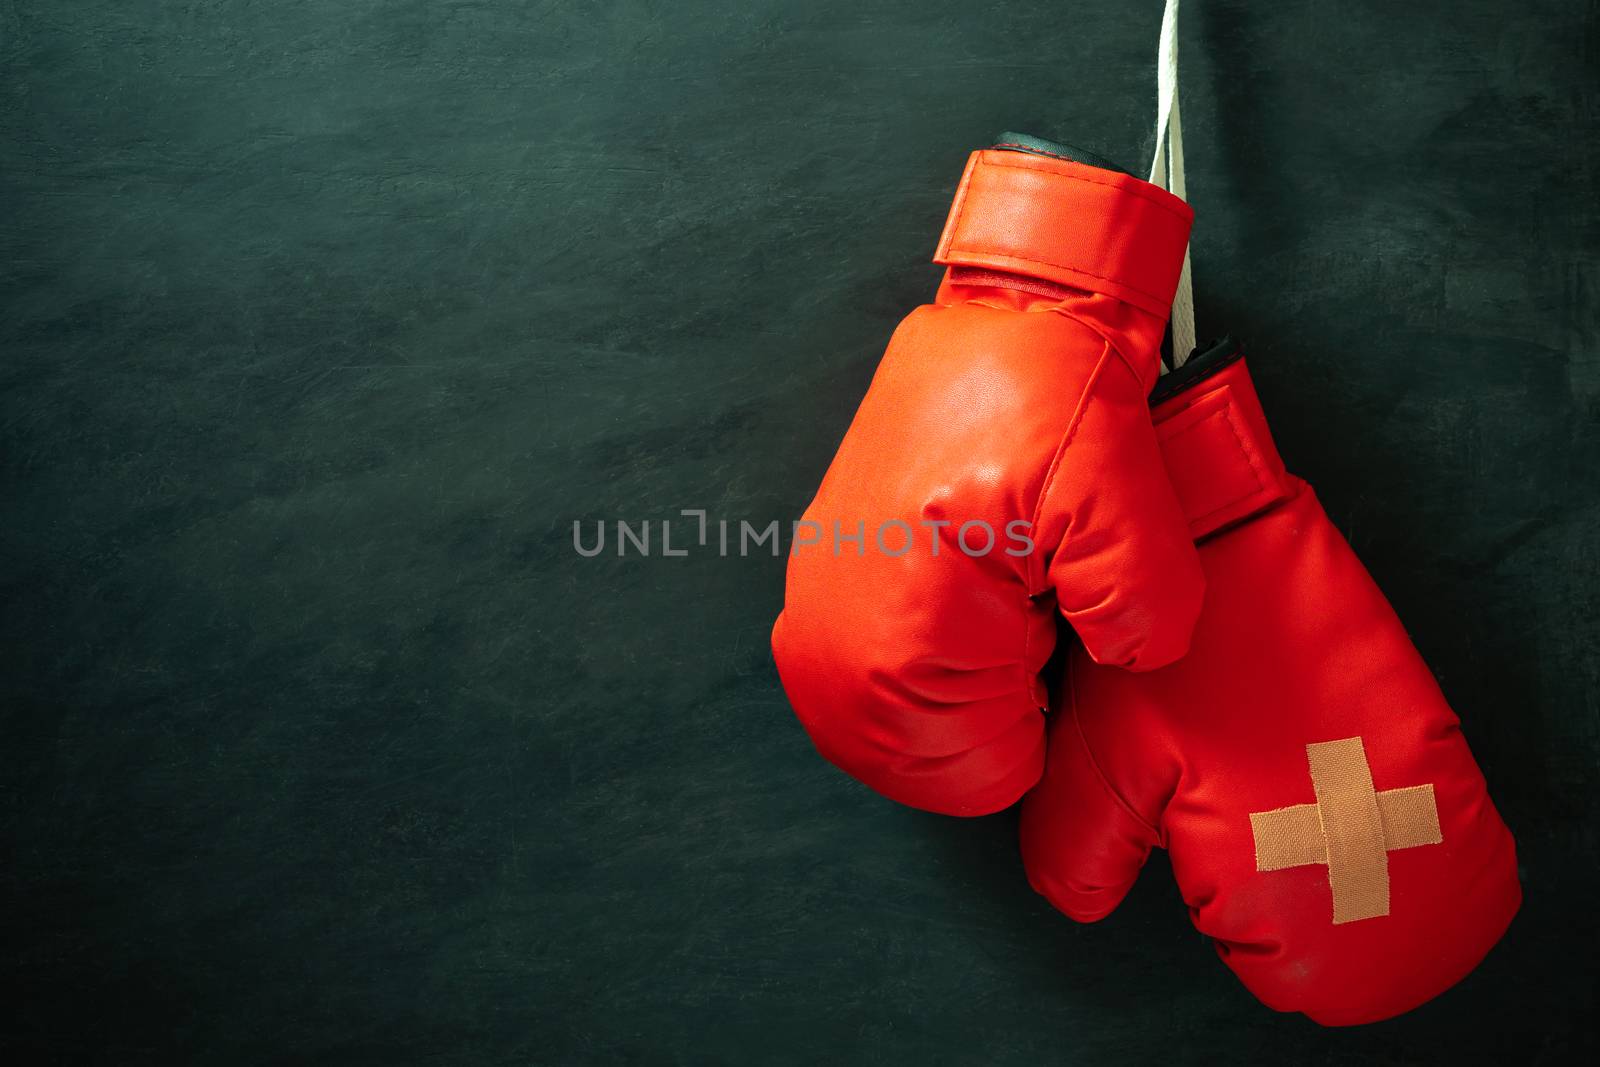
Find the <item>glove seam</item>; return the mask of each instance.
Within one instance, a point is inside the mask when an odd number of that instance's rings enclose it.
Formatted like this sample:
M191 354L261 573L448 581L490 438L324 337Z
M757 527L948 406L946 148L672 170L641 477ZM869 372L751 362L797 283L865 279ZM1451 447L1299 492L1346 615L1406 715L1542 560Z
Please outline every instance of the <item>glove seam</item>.
M1129 371L1143 394L1148 395L1155 386L1146 383L1146 376L1142 374L1123 350L1094 322L1060 305L1052 305L1041 309L1041 313L1056 314L1082 326L1100 338L1105 345Z
M1026 145L1013 141L1000 141L990 147L994 149L1007 149L1037 155L1103 170L1113 168L1104 166L1098 166L1059 152L1051 151L1035 146ZM1123 173L1128 174L1120 168L1115 168Z
M1065 263L1059 263L1033 256L1022 256L994 248L986 248L976 244L958 244L953 239L951 245L943 257L944 261L950 261L950 251L958 254L965 252L1001 258L1020 264L1030 264L1068 271L1119 286L1149 301L1157 307L1165 306L1171 302L1117 277L1104 275ZM1135 301L1123 301L1138 306ZM964 265L952 261L952 265ZM1116 298L1115 293L1106 295Z
M1148 393L1151 387L1146 385L1144 377L1117 345L1113 342L1092 322L1058 306L1050 306L1036 311L1032 310L1021 312L1025 314L1056 314L1084 327L1100 338L1105 346L1110 349L1124 367L1129 370L1141 392ZM977 297L971 297L961 302L962 304L982 307L1011 314L1017 313L1015 309Z
M1157 842L1161 841L1162 836L1159 830L1139 813L1114 786L1098 760L1083 728L1077 705L1075 682L1069 671L1068 684L1072 724L1081 743L1085 757L1103 788L1116 804Z
M1067 450L1074 440L1086 414L1094 389L1100 378L1112 348L1109 342L1105 342L1104 347L1083 389L1071 419L1055 451L1044 482L1030 517L1031 528L1036 531L1040 529L1040 518L1064 459ZM1029 554L1030 579L1027 585L1030 599L1036 587L1043 588L1043 576L1049 568L1041 568L1038 553Z
M1268 486L1255 456L1247 446L1235 417L1232 402L1173 434L1167 441L1171 442L1204 426L1208 421L1221 417L1234 438L1239 454L1255 482L1254 488L1207 511L1188 520L1190 525L1201 524L1212 516L1236 506L1242 502L1268 491Z
M996 161L985 157L982 165L1006 169L1018 169L1037 173L1042 170L1075 181L1111 188L1148 203L1177 220L1192 225L1192 218L1185 218L1184 213L1124 182L1102 181L1070 173L1061 172L1052 168L1034 167ZM1153 187L1149 183L1130 175L1124 175L1126 179ZM1089 166L1076 161L1065 160L1077 166ZM1167 193L1180 203L1185 203L1182 199Z

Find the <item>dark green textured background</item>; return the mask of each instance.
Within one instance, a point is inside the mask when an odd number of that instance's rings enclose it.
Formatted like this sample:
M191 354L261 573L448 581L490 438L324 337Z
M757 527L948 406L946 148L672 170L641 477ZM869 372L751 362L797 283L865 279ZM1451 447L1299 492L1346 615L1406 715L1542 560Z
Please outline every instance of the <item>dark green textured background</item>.
M1159 3L768 0L606 4L463 0L59 0L0 4L1 502L0 955L11 983L0 1031L13 1062L650 1063L1564 1062L1593 1050L1600 663L1600 211L1595 2L1189 2L1182 30L1201 330L1243 336L1283 448L1384 585L1452 699L1521 848L1528 902L1506 940L1465 985L1400 1021L1337 1033L1259 1007L1195 935L1159 858L1115 918L1083 929L1052 913L1022 880L1009 816L960 823L892 807L823 764L787 711L765 643L781 597L781 560L576 558L572 519L663 519L688 506L758 522L799 516L897 320L936 284L928 259L966 153L1006 127L1053 136L1141 167L1148 160Z

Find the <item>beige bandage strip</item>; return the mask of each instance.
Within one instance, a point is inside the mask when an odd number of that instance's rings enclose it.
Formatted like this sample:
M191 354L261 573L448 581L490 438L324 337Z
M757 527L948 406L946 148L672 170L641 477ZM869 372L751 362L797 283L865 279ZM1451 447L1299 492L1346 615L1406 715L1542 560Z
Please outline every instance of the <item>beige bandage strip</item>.
M1323 835L1318 805L1304 804L1275 810L1250 814L1255 842L1257 870L1264 872L1327 862L1327 849Z
M1306 745L1316 802L1251 814L1258 872L1321 863L1328 867L1335 925L1389 914L1388 851L1442 842L1432 784L1376 792L1360 737Z

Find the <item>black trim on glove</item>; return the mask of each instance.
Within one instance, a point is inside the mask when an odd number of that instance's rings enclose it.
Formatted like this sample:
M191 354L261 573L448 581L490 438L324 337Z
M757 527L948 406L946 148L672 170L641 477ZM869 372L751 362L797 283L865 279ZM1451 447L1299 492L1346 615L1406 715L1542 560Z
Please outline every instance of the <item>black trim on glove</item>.
M1103 158L1092 153L1030 135L1007 131L1002 133L992 147L996 149L1014 151L1062 159L1116 172L1130 173L1123 168Z

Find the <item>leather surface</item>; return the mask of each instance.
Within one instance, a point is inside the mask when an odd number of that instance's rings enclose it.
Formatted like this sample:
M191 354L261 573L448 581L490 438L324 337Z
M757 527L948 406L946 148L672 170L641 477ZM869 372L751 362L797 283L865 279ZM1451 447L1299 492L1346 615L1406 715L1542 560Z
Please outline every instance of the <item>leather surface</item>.
M993 149L974 153L957 188L955 200L934 260L942 265L994 269L1046 280L1115 298L1164 321L1170 310L1182 256L1194 215L1187 205L1159 188L1126 174L1088 166L1066 159ZM1138 350L1127 356L1146 380L1154 362Z
M881 793L913 806L949 814L985 815L1008 807L1038 780L1044 755L1043 668L1054 647L1057 610L1069 621L1095 659L1135 671L1159 667L1183 655L1203 591L1198 562L1160 461L1147 407L1165 317L1146 293L1172 293L1191 214L1183 202L1140 180L1068 161L985 149L971 155L935 258L951 268L933 303L917 309L900 325L804 519L823 542L791 551L783 611L773 629L773 650L785 690L821 754Z
M1272 1008L1303 1012L1325 1025L1373 1022L1409 1010L1459 981L1500 937L1521 901L1514 847L1452 712L1394 612L1304 483L1285 472L1271 441L1245 362L1240 359L1159 405L1154 413L1164 455L1200 548L1209 590L1189 655L1176 664L1140 677L1108 670L1074 655L1062 685L1043 780L1022 804L1021 849L1031 883L1060 909L1085 922L1101 918L1120 902L1154 845L1164 847L1196 925L1251 990ZM1329 862L1259 872L1251 815L1317 800L1307 768L1308 747L1359 737L1377 791L1432 786L1443 842L1384 853L1391 897L1385 914L1337 924L1329 887L1339 850ZM1336 812L1322 813L1332 836Z

